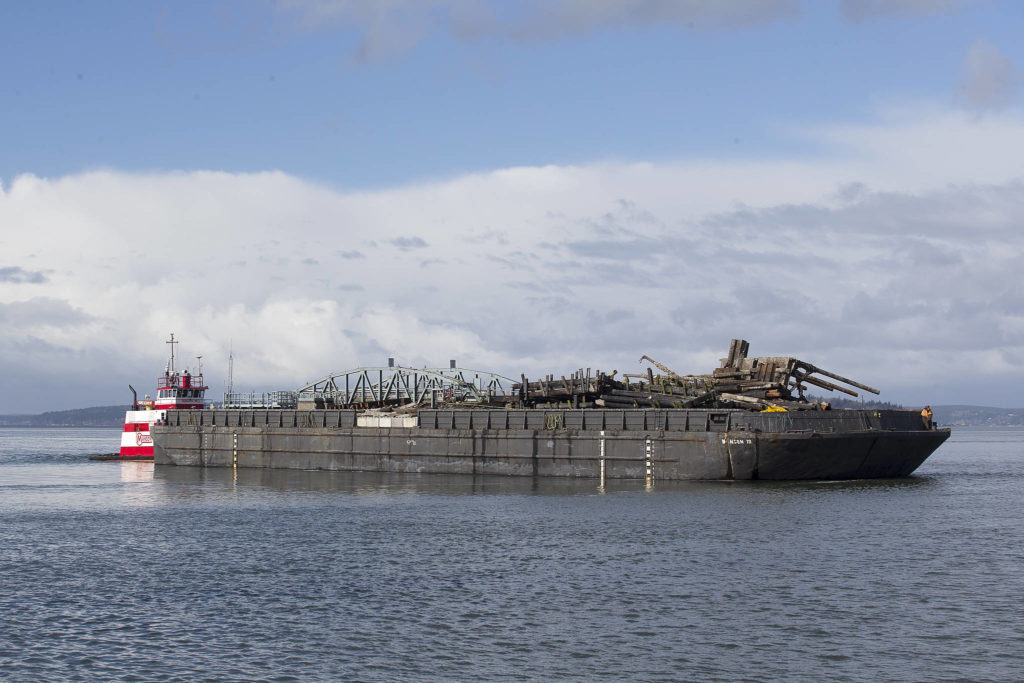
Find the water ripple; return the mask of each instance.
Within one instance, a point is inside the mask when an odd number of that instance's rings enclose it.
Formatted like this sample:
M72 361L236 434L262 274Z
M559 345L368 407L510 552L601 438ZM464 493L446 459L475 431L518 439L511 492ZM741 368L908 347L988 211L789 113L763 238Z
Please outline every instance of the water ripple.
M98 450L98 435L21 431L17 439L0 429L0 676L8 680L467 680L950 680L1017 680L1024 665L1024 621L1015 599L1024 589L1024 514L1019 503L1023 436L951 440L912 480L761 484L659 484L647 492L641 482L617 482L601 494L593 482L338 473L171 469L122 470L117 463L85 463L80 456ZM57 438L72 458L42 453Z

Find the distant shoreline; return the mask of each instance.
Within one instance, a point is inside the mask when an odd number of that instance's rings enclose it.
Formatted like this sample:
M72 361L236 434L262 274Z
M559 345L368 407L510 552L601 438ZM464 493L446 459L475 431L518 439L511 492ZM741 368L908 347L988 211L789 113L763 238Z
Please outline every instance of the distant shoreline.
M111 427L123 427L126 412L131 407L127 405L100 406L60 411L52 411L34 415L0 415L0 427L96 427L100 428Z
M2 421L5 416L0 416L0 429L102 429L106 430L113 429L120 429L124 425L88 425L66 424L48 424L40 425L18 424L7 424Z

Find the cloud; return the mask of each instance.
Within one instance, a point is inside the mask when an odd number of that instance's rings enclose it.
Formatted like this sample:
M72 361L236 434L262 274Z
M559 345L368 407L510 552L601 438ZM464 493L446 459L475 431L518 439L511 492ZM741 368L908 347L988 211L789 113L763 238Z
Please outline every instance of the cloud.
M351 55L355 63L373 63L392 59L412 49L433 33L442 32L464 42L495 40L519 43L542 43L583 36L600 31L643 30L655 27L671 27L700 32L730 30L790 19L801 13L801 3L797 0L528 0L511 4L490 0L275 0L277 10L306 29L331 28L341 30L356 42ZM979 0L841 0L841 15L850 22L862 22L889 17L912 17L956 11Z
M913 16L954 11L978 0L842 0L841 11L844 17L851 21L860 22L884 17L897 16Z
M17 266L9 266L7 267L0 267L0 283L22 283L37 284L46 282L46 277L42 271L29 271Z
M679 371L700 372L714 367L733 337L748 338L756 355L791 354L880 388L894 401L1011 402L1024 371L1024 295L1019 290L1017 257L1024 249L1024 178L1005 150L1024 146L1024 120L1004 111L978 119L962 113L926 109L883 112L871 123L817 127L799 132L818 152L800 159L689 160L511 168L376 191L343 193L281 173L230 174L205 171L143 175L106 171L51 178L16 176L0 193L5 257L13 263L46 262L48 277L30 288L0 286L0 372L21 376L20 392L0 394L0 412L51 409L53 401L32 389L64 381L69 397L90 390L96 403L112 403L164 366L164 340L172 330L183 342L182 359L203 355L211 385L216 387L233 344L236 387L295 388L332 371L396 359L407 365L439 365L448 359L511 376L567 372L580 366L631 372L645 352ZM281 240L280 225L303 225L304 240ZM123 242L139 224L147 224L145 240Z
M276 6L304 27L340 26L359 35L352 59L361 63L385 60L411 49L434 30L441 30L465 41L477 41L489 38L522 42L548 41L583 35L600 30L642 29L662 25L698 30L722 30L769 22L793 16L799 10L795 0L625 0L530 0L510 6L494 0L353 0L278 0Z
M535 2L529 4L530 10L517 26L515 22L501 30L509 37L520 40L549 40L569 36L577 36L600 30L615 29L641 29L661 25L701 30L715 30L728 29L769 22L794 16L798 9L796 3L789 0L738 0L726 3L710 0L605 0L597 2L585 0L563 0L556 2Z
M91 317L81 310L70 305L67 301L45 297L35 297L26 301L17 301L10 303L0 303L0 321L7 325L8 335L12 328L32 328L39 327L66 328L90 321Z
M969 108L981 111L1002 109L1013 102L1016 97L1022 81L1022 74L1012 61L988 41L980 40L972 45L965 59L959 92L965 105Z
M389 243L404 251L407 251L413 249L421 249L427 247L428 245L426 241L419 237L408 237L402 236L389 241Z

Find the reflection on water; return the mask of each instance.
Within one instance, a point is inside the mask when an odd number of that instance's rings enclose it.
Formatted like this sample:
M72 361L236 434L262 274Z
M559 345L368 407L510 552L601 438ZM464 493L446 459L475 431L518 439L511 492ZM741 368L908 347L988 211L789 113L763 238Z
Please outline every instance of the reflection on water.
M124 483L134 483L152 481L154 477L154 471L155 467L153 462L120 462L120 481Z
M166 484L159 491L172 496L187 491L191 494L215 496L222 491L270 491L282 493L321 493L369 495L526 495L569 496L626 493L676 493L690 495L713 492L717 495L785 495L824 491L835 492L875 491L909 489L935 485L933 479L926 477L900 479L809 482L655 481L640 479L606 479L603 483L597 478L582 479L456 474L429 474L345 471L211 468L168 466L158 466L146 476Z
M598 493L600 480L469 475L294 470L157 466L154 477L167 484L167 489L197 487L210 493L224 489L266 491L285 493L347 493L361 495L486 495L589 495ZM613 491L641 491L646 488L643 480L616 480L604 488Z
M817 482L705 482L622 480L581 479L397 473L215 468L162 466L141 462L100 462L92 463L22 465L4 468L0 477L0 490L15 492L0 499L0 511L14 508L104 510L171 505L211 505L215 506L309 504L349 496L364 497L415 496L449 497L458 496L508 496L559 497L641 495L650 496L681 496L691 499L710 497L722 500L785 502L807 496L837 496L921 490L939 486L941 481L931 476L906 479Z

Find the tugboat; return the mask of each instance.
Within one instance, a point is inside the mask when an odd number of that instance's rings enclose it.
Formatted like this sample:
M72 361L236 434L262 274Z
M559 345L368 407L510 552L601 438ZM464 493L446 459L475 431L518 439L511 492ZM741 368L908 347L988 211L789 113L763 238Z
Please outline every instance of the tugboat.
M139 400L135 388L129 385L133 396L132 407L126 414L120 449L117 455L108 456L103 459L118 460L152 461L154 456L153 442L150 433L150 426L158 422L165 422L167 411L206 409L210 401L204 397L208 388L204 383L200 355L197 372L192 374L187 370L179 373L175 366L175 345L179 343L171 333L168 343L171 348L170 359L166 365L164 375L158 378L156 398L152 399L147 395L144 400Z

